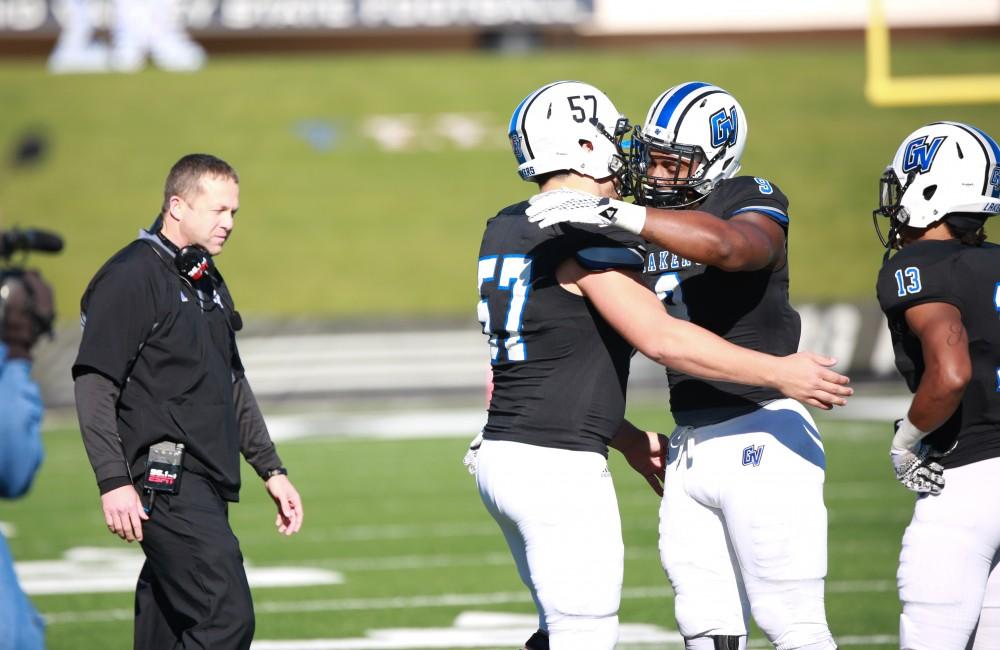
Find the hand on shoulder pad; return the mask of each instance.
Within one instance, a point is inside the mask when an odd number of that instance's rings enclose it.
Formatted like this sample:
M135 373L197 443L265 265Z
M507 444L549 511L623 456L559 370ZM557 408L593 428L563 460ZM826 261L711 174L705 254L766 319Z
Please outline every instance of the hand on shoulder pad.
M543 228L566 222L594 224L601 226L615 226L636 234L640 233L644 227L646 216L645 208L625 202L565 188L561 188L535 195L529 199L530 206L526 211L530 221Z

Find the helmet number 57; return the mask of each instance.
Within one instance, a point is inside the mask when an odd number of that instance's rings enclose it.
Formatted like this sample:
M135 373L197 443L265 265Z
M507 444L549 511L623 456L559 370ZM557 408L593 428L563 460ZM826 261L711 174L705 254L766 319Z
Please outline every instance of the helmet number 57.
M596 119L597 115L597 98L593 95L584 95L582 96L568 96L567 99L572 112L572 118L575 122L582 123L588 120L587 114L584 105L581 105L581 101L590 103L591 113L590 119Z

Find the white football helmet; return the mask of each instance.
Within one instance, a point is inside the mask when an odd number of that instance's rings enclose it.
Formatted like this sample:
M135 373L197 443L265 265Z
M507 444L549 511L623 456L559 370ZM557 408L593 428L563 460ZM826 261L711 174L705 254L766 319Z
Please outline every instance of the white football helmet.
M745 114L739 102L722 88L703 82L688 82L672 87L660 95L651 105L643 125L634 129L630 150L629 167L636 199L640 204L658 207L681 207L698 202L710 193L720 181L736 174L740 168L740 160L746 145L748 130ZM657 154L673 159L669 174L652 174L651 156Z
M605 94L593 86L577 81L558 81L543 86L522 100L511 117L508 133L521 178L527 181L546 173L571 170L598 180L624 176L626 166L619 141L628 129L628 124ZM593 148L589 152L581 146L581 141L591 142Z
M958 213L990 215L1000 213L1000 145L990 136L975 127L963 123L942 121L923 126L907 136L897 150L891 165L883 173L880 184L880 206L873 214L876 230L885 247L897 247L899 226L925 228L951 214ZM878 216L888 217L890 225L887 237L882 233L877 220Z

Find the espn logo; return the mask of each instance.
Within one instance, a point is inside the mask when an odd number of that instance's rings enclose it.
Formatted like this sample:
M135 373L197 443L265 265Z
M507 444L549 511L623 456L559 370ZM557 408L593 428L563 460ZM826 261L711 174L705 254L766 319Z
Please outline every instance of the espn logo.
M155 468L151 468L148 472L146 481L153 483L162 484L168 486L172 486L177 478L177 473Z

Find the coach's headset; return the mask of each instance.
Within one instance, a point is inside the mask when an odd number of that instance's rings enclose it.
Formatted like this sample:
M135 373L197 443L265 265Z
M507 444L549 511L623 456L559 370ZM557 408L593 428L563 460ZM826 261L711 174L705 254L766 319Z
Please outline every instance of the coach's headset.
M169 250L173 253L173 266L180 277L194 292L203 311L214 309L217 303L210 298L206 301L200 297L200 291L195 284L206 278L213 291L219 295L226 311L228 324L233 331L241 331L243 324L242 319L223 284L223 278L216 268L208 251L202 246L195 244L180 248L166 237L162 232L162 216L157 216L149 230ZM166 262L165 256L153 245L153 250Z

